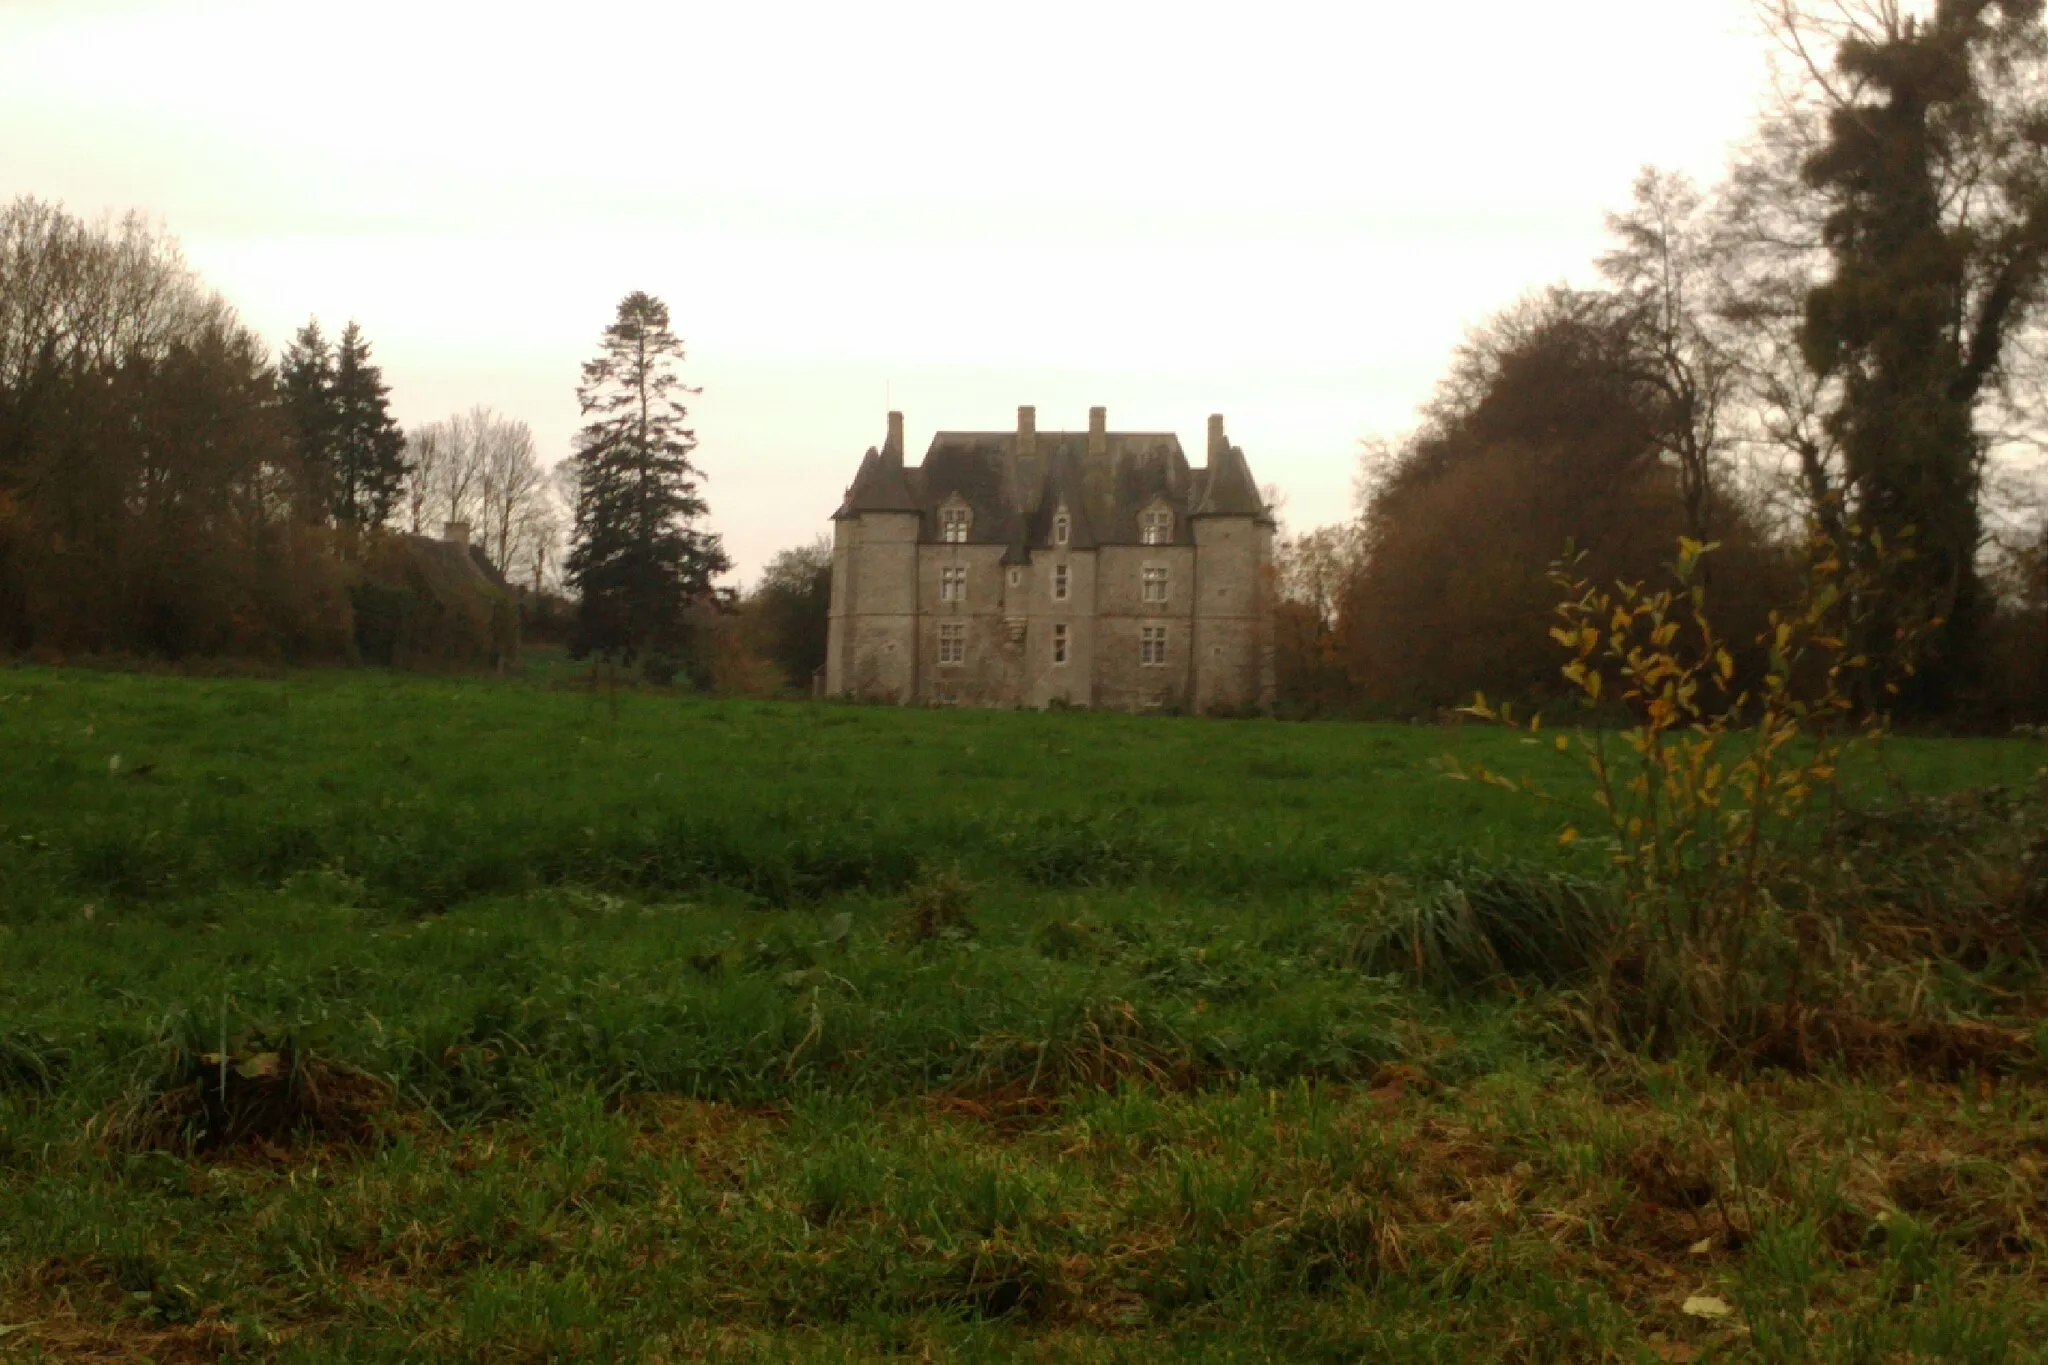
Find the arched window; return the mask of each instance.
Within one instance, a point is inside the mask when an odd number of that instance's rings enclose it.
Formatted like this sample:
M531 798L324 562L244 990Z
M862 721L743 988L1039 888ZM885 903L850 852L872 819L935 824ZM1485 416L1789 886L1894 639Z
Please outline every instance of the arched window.
M1063 505L1057 512L1053 521L1053 544L1057 547L1064 547L1070 544L1072 524L1070 515Z

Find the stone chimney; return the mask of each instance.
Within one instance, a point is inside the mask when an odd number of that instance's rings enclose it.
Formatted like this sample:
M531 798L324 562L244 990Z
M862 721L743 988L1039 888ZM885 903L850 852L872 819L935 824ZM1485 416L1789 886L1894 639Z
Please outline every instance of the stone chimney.
M448 543L466 549L470 545L471 525L466 521L454 520L446 523L444 527L444 540Z
M1034 505L1043 479L1043 470L1038 451L1035 406L1020 406L1018 410L1016 439L1009 460L1010 497L1019 511L1028 513Z
M883 452L884 458L892 458L900 463L904 455L904 418L901 412L893 411L888 414L888 433Z
M1207 463L1212 470L1218 466L1219 459L1226 454L1229 448L1225 432L1225 417L1221 414L1214 414L1208 418Z
M1087 443L1087 454L1090 459L1100 459L1106 457L1108 451L1106 407L1091 407L1089 417L1089 429Z

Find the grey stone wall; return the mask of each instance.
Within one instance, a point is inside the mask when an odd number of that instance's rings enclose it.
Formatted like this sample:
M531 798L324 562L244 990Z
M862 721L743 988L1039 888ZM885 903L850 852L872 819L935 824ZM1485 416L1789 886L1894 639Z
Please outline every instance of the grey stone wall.
M1265 639L1270 629L1270 613L1266 607L1265 565L1270 559L1269 537L1250 519L1206 518L1195 521L1199 571L1196 584L1193 706L1200 712L1254 708L1270 700L1262 683L1262 669L1269 665Z
M1014 705L1022 698L1015 684L1022 642L1011 642L1003 613L1005 583L1000 546L964 544L929 544L918 547L917 592L919 604L917 644L921 683L917 698L927 703L953 702L983 705ZM965 660L959 665L939 664L941 624L966 626ZM942 572L949 568L967 570L966 599L960 602L942 601Z
M1188 706L1191 695L1191 620L1197 584L1196 549L1185 546L1116 546L1099 549L1100 571L1097 600L1097 696L1099 704L1121 710ZM1166 630L1166 663L1147 665L1142 660L1143 626L1163 626ZM1167 570L1167 601L1149 604L1142 599L1143 572L1147 567Z
M1077 706L1096 705L1095 671L1097 666L1095 619L1098 565L1096 552L1057 548L1037 553L1032 564L1023 568L1029 639L1025 702L1037 708L1059 703ZM1068 626L1068 662L1064 665L1053 664L1056 625ZM1063 602L1054 597L1056 566L1067 566L1069 594Z
M846 591L827 649L839 664L838 677L832 677L828 660L828 690L869 700L902 702L916 698L919 663L917 644L919 518L911 513L868 514L838 525L853 532L835 543L835 568L844 555Z
M837 523L826 691L870 700L1036 707L1061 704L1129 709L1239 710L1271 704L1273 663L1270 623L1270 531L1242 518L1204 518L1195 523L1196 544L1040 550L1030 565L1004 565L999 545L917 544L917 518L898 514L871 514ZM942 623L966 627L965 659L955 666L939 663ZM1141 635L1147 624L1166 627L1166 663L1144 664ZM942 601L943 572L951 567L967 570L965 600ZM1144 601L1144 570L1166 570L1167 601ZM1067 663L1054 664L1057 625L1068 629ZM1068 598L1054 598L1054 574L1061 564L1068 569Z

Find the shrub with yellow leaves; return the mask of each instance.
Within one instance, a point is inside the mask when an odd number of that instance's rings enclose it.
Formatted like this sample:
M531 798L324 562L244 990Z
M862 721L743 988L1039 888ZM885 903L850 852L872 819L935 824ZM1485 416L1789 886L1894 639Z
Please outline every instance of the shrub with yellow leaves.
M1580 751L1591 771L1594 801L1606 825L1603 844L1623 890L1623 924L1601 962L1592 1000L1601 1030L1633 1045L1652 1045L1704 1029L1725 1049L1741 1050L1796 1015L1834 941L1817 912L1817 822L1808 818L1817 800L1837 801L1844 753L1884 735L1882 700L1897 689L1876 676L1885 669L1909 672L1912 640L1902 635L1895 658L1878 662L1851 650L1873 595L1862 571L1847 569L1826 538L1816 537L1801 599L1770 617L1751 670L1739 670L1735 653L1713 626L1702 567L1716 546L1682 539L1672 587L1656 592L1628 583L1605 589L1583 577L1583 554L1560 560L1550 574L1562 595L1552 636L1569 656L1561 671L1587 711L1626 713L1624 729L1591 725L1554 741L1558 752ZM1465 713L1540 734L1541 716L1523 722L1480 696ZM1450 774L1523 791L1531 786L1452 760ZM1581 830L1567 826L1560 842L1579 843Z

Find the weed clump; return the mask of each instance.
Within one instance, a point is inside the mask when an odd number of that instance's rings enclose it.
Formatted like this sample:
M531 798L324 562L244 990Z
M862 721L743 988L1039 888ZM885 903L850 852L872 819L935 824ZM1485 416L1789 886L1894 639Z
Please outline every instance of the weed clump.
M0 1034L0 1095L16 1094L45 1095L57 1090L69 1068L69 1051L48 1037L21 1030L14 1030Z
M928 1281L922 1293L916 1297L925 1305L953 1311L977 1321L1020 1320L1043 1321L1053 1316L1066 1298L1057 1268L1029 1247L1018 1247L1001 1235L972 1248L954 1253Z
M975 929L971 915L975 889L956 867L926 869L908 888L897 938L908 946L920 946L942 942L959 942L973 938Z
M1036 926L1032 934L1033 946L1041 956L1052 960L1065 962L1097 956L1101 951L1100 941L1104 936L1100 926L1080 920L1053 919Z
M287 1145L300 1138L365 1145L377 1136L376 1118L391 1102L390 1086L358 1070L325 1060L287 1041L273 1048L257 1043L236 1051L197 1053L169 1044L154 1071L141 1078L101 1121L99 1134L102 1146L112 1150L206 1153Z
M1379 1274L1381 1261L1380 1244L1384 1234L1381 1213L1366 1198L1346 1192L1328 1202L1309 1207L1279 1229L1267 1257L1268 1272L1281 1290L1318 1295L1331 1294L1347 1286L1370 1286Z
M1019 1087L1028 1094L1114 1089L1129 1081L1166 1089L1186 1089L1194 1080L1195 1064L1183 1041L1170 1030L1147 1022L1127 1000L1114 1000L1080 1002L1036 1037L1009 1032L987 1034L973 1042L978 1082L997 1089Z

